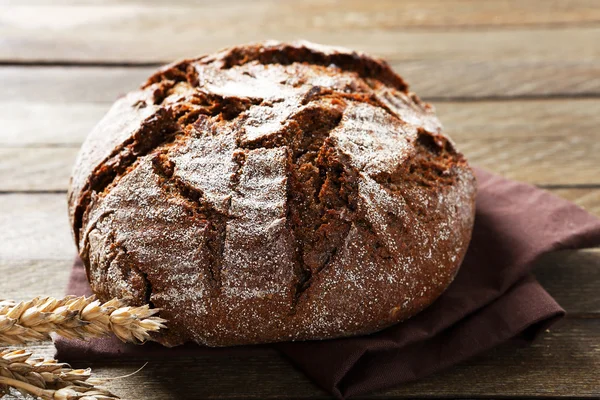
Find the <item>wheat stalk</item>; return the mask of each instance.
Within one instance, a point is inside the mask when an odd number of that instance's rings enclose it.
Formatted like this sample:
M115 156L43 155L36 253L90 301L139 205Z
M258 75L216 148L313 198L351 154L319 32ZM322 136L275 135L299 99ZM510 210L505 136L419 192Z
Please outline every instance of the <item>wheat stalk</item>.
M91 379L91 369L72 369L68 364L60 363L53 359L48 360L32 357L32 353L22 349L16 350L0 349L0 397L9 392L9 388L13 388L25 394L29 394L44 399L67 400L94 400L117 399L118 397L108 391L94 386L104 381L97 379Z
M69 296L63 299L57 299L50 297L38 297L28 301L16 303L8 301L0 301L0 344L21 344L49 339L51 331L69 339L86 339L104 336L112 333L124 342L141 343L151 338L150 334L164 328L165 320L154 316L160 309L150 309L148 305L137 307L126 306L119 299L113 299L103 304L93 296L87 297Z

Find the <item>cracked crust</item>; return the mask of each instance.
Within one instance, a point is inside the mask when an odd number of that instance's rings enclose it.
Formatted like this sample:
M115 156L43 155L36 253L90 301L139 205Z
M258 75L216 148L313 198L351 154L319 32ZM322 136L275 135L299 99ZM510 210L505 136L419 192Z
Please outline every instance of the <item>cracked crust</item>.
M227 49L212 55L182 61L159 70L138 90L118 100L84 143L73 173L69 196L69 210L74 236L94 292L103 300L116 296L134 304L150 303L163 309L161 316L169 320L169 330L155 339L170 347L189 341L214 346L329 338L374 332L412 316L433 302L451 282L465 254L473 226L475 179L465 159L443 133L431 106L421 102L385 62L355 52L302 42L287 44L269 42Z

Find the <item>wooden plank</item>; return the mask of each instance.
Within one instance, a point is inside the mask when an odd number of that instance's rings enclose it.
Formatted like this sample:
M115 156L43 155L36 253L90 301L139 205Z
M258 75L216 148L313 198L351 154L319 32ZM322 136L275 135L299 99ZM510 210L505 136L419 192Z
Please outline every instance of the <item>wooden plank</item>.
M530 346L518 346L513 343L507 343L465 362L418 381L402 385L390 390L371 394L360 398L369 399L389 398L476 397L525 397L529 398L544 396L578 398L597 398L600 394L600 382L597 378L597 372L600 367L600 319L568 319ZM115 380L104 385L125 399L166 400L188 398L283 398L323 399L330 398L281 356L273 352L254 356L210 355L189 357L167 358L159 362L152 361L138 373L125 379ZM72 362L74 367L79 368L91 366L99 377L115 377L129 374L143 365L143 360L127 358L112 361L91 363L83 361ZM52 350L50 343L35 348L37 353L50 355Z
M585 61L576 61L571 59L536 61L527 60L527 55L522 55L522 60L503 60L499 54L494 61L454 60L450 54L447 60L399 61L391 61L391 65L412 85L411 89L424 98L440 99L505 98L522 97L526 98L546 96L597 96L600 92L600 65L598 57Z
M562 60L549 63L504 61L500 60L492 62L462 61L408 61L392 62L392 67L410 83L412 89L423 98L439 101L445 99L467 99L553 96L557 95L592 96L600 94L600 56L597 59L579 63ZM112 103L121 95L138 87L157 67L6 67L0 69L0 80L3 86L4 99L19 104L23 102L46 103Z
M595 26L573 27L558 30L546 27L534 29L423 31L402 30L407 24L402 14L415 21L421 18L418 11L412 12L390 3L391 10L378 10L371 4L359 6L360 12L340 12L338 3L328 3L319 7L316 3L299 6L295 3L214 2L215 7L173 7L165 5L112 5L90 6L64 5L30 6L24 5L0 6L0 33L4 39L0 42L0 60L6 62L48 62L137 63L162 62L212 51L241 42L256 41L274 38L281 40L293 40L300 37L313 41L344 46L373 53L394 60L485 60L492 62L511 59L536 61L569 60L574 63L593 59L598 56L600 49L595 44L600 33L600 28ZM445 21L452 20L443 16L452 14L464 24L470 18L440 2L431 14L439 16ZM597 11L587 12L582 8L576 14L592 15L597 20ZM544 5L536 8L537 13L548 8ZM491 10L489 20L493 19L495 10ZM441 8L447 10L440 15Z
M78 152L78 148L62 148L27 148L23 149L17 148L0 149L0 191L55 191L59 190L66 191L68 187L70 174Z
M4 67L0 68L0 82L2 82L3 98L16 103L26 102L45 103L112 103L120 96L138 87L157 67L132 68L82 67Z
M471 163L488 169L509 178L540 185L600 185L600 176L598 172L598 155L600 151L600 141L576 136L565 138L498 138L490 139L486 137L457 139L457 146L467 157ZM78 148L30 148L0 148L0 191L8 192L19 191L64 191L68 188L69 177L78 152Z
M600 137L600 131L598 127L598 121L600 114L600 102L595 99L546 99L539 100L485 101L463 102L446 102L442 101L433 103L447 133L454 139L460 143L475 138L487 138L491 140L513 138L553 138L558 140L576 137L586 137L588 141Z
M0 147L47 146L79 146L95 124L99 121L109 108L109 104L82 103L71 103L67 104L55 103L38 103L33 102L22 102L0 103Z
M556 140L549 140L545 138L516 139L510 138L489 140L485 139L457 141L458 147L472 164L485 168L508 178L540 185L592 185L600 183L600 177L598 173L598 151L600 151L600 142L575 136Z
M49 296L60 297L64 296L69 275L73 262L73 258L58 260L45 259L43 260L36 259L26 260L5 260L0 254L0 277L10 277L10 279L0 279L0 298L11 299L17 301L27 300L37 296Z
M598 287L600 283L600 248L578 251L565 251L557 252L546 255L536 263L534 274L542 285L571 316L589 316L593 314L600 316L600 297Z
M439 101L434 102L439 117L448 133L456 140L460 142L475 138L501 139L506 138L533 138L598 137L598 117L600 113L600 102L595 99L549 99L543 100L481 101L471 102ZM79 146L93 127L109 108L109 104L83 103L45 103L32 101L0 103L0 147L24 147Z
M67 202L65 194L5 194L0 196L0 260L4 261L25 260L65 260L72 259L75 255L75 248L70 231L67 214Z
M345 1L343 11L336 1L309 0L294 4L278 2L274 0L256 0L251 2L246 0L231 1L179 0L173 6L187 9L201 6L208 15L220 18L224 24L238 24L246 22L251 17L257 17L262 21L277 21L294 29L320 28L335 29L352 27L357 30L377 26L382 29L439 28L475 28L484 26L507 27L518 25L557 25L591 23L600 22L600 12L594 0L549 1L539 0L522 1L518 0L492 1L470 0L413 0L403 1L400 6L396 0L374 0L366 3L359 0ZM75 5L80 6L107 5L124 7L143 6L156 8L165 3L160 0L86 0L82 1L68 0L55 0L51 4L65 6ZM48 4L48 0L2 0L1 5L34 5L43 6Z

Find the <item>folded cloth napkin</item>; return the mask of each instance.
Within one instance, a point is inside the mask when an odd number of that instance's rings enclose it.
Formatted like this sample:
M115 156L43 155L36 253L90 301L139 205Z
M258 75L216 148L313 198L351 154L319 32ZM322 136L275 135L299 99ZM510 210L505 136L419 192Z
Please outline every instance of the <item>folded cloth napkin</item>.
M415 380L459 362L513 338L531 340L564 315L564 311L530 274L533 264L543 254L557 250L600 246L600 220L574 204L533 186L508 180L478 169L476 173L479 187L473 237L459 273L446 292L428 308L411 319L372 335L332 340L273 344L268 346L247 346L239 348L213 349L192 345L168 349L154 343L138 346L122 344L115 339L80 342L57 338L57 358L63 361L84 358L88 360L134 354L147 358L215 352L242 353L277 349L316 383L340 399L394 386L404 382ZM74 265L68 289L69 294L91 294L80 260Z

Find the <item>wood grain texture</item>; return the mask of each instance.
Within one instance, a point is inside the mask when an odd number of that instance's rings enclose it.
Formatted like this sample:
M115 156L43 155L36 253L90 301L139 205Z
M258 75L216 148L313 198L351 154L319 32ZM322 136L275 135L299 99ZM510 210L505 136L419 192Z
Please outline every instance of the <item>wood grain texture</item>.
M390 61L393 68L411 84L411 89L423 98L436 100L451 99L471 99L558 96L595 96L600 94L600 56L593 59L578 62L568 59L545 62L497 59L492 62L476 61L429 60L411 61ZM36 66L20 67L9 66L0 68L0 80L3 86L4 99L8 99L12 102L57 103L112 103L121 95L138 87L158 67L80 67Z
M3 298L18 301L28 300L37 296L47 296L60 297L64 296L67 283L73 261L73 257L66 259L60 260L42 259L10 260L0 259L0 276L7 277L11 279L0 279L0 298Z
M354 0L342 2L313 0L286 4L273 0L243 0L231 1L179 0L173 6L187 9L200 7L208 14L213 14L226 24L238 24L246 22L251 17L266 22L278 21L293 29L321 28L325 26L329 29L339 28L366 29L376 26L382 29L439 28L475 28L486 26L508 28L518 25L527 25L540 26L592 23L600 22L600 11L595 0L546 1L542 0L531 0L527 1L513 0L496 1L468 0L405 0L400 4L394 0L375 0L368 2ZM145 6L162 6L165 2L158 0L54 0L52 4L64 6L74 5L81 6L113 5L122 7ZM48 6L48 0L2 0L1 5L27 5Z
M39 146L49 147L56 146L79 146L93 127L103 116L108 110L109 104L81 103L73 103L65 104L48 102L44 103L32 102L20 102L0 103L0 147L10 147Z
M447 133L455 140L461 142L475 138L493 140L507 138L548 138L557 139L575 137L590 139L600 136L598 125L600 113L600 102L595 99L545 99L541 100L484 101L457 102L453 101L436 101L434 105ZM81 102L75 103L63 103L24 101L18 102L0 103L0 147L49 147L62 146L79 147L93 126L103 117L110 104Z
M530 346L521 346L509 342L479 356L419 381L402 385L394 389L360 397L364 399L395 398L467 397L488 398L509 397L539 397L544 396L576 398L597 398L600 393L600 382L597 378L597 372L600 367L600 319L578 319L570 318L551 330ZM209 398L222 399L276 398L281 399L321 399L330 398L277 353L271 352L262 355L251 356L209 355L152 361L138 373L126 379L116 380L105 386L126 399L164 400ZM95 373L102 377L115 377L131 373L143 365L143 361L138 359L121 359L110 362L94 363L70 360L74 367L92 367ZM36 347L37 354L52 354L51 343Z
M600 284L600 248L576 251L564 251L556 252L543 256L536 264L534 271L535 276L542 285L568 313L572 317L578 316L587 317L594 315L600 317L600 296L598 296L598 288Z
M366 51L394 60L486 60L490 62L501 60L557 61L566 59L577 62L593 59L600 51L594 44L600 32L598 26L570 27L558 30L547 26L534 29L518 28L507 30L402 30L407 24L406 20L418 21L419 13L393 3L379 11L369 3L357 6L363 10L340 12L339 4L329 3L319 6L316 2L299 6L297 2L278 2L276 6L268 2L215 2L213 7L201 6L195 7L136 4L86 6L68 5L29 6L25 5L0 6L0 33L4 39L0 43L0 61L57 62L61 61L135 63L162 62L216 50L223 47L244 42L269 39L292 40L299 38ZM440 2L433 14L446 21L453 19L443 17L452 13L458 21L469 21L469 17ZM585 13L582 9L575 12L593 16L598 11ZM545 10L546 6L540 6L536 11ZM386 26L385 20L394 21ZM536 14L523 12L524 16Z
M67 190L69 183L70 174L78 152L76 148L59 148L18 148L0 149L0 191L48 191Z
M598 154L600 154L600 141L592 141L584 137L578 136L563 138L518 138L512 137L492 139L483 136L456 140L458 149L465 154L471 163L488 169L509 178L540 185L600 185L600 177L598 166ZM75 147L66 147L36 148L0 148L0 191L8 192L19 191L67 191L71 171L79 150Z
M65 194L2 194L0 198L0 260L40 260L44 261L72 259L75 255L75 248L70 231L67 214L67 202Z
M4 98L13 103L76 103L112 103L119 97L140 86L157 67L131 68L83 67L51 67L30 66L26 67L0 67L0 83L2 81Z
M525 56L517 60L509 59L505 61L500 54L492 60L456 60L452 55L448 55L448 59L438 60L396 61L390 60L392 67L411 84L411 90L428 99L514 98L534 98L546 96L596 96L600 93L599 88L600 62L597 56L584 60L563 59L559 60L532 60Z
M564 139L579 137L583 140L593 140L600 137L599 123L600 119L600 102L596 99L543 99L541 100L483 101L461 102L437 102L433 103L446 132L454 139L459 142L476 138L494 140L500 139L517 138L523 139L528 138Z
M515 139L510 138L489 140L466 140L457 142L458 147L472 164L482 167L508 178L540 185L596 185L600 183L600 176L598 172L598 156L600 149L600 142L575 136L554 140L549 140L545 138Z

